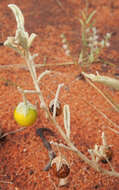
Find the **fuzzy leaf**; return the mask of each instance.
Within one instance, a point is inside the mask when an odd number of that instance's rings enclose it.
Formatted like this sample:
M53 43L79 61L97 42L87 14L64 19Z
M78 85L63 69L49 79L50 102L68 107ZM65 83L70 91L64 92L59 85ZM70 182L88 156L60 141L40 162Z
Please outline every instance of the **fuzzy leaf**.
M13 12L15 16L17 23L17 28L22 28L23 30L24 26L24 18L22 13L20 9L14 4L9 4L8 7L11 8L11 9Z
M79 19L79 20L81 24L83 28L84 26L84 21L81 19Z
M82 72L83 75L88 78L95 82L98 82L103 84L109 87L113 88L118 91L119 91L119 80L109 77L105 76L102 76L97 73L97 75L92 74L88 74L84 72Z
M96 10L94 10L89 16L86 22L86 24L90 24L89 23L94 15L96 14Z
M70 138L70 114L69 105L64 105L63 114L64 112L64 125L67 137Z

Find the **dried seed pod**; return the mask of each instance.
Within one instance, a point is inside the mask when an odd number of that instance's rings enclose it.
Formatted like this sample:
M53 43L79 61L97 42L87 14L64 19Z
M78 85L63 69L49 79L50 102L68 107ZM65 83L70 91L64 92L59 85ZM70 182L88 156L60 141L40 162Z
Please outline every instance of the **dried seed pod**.
M108 160L111 161L112 159L113 154L112 149L108 146L107 146L104 151L105 157L102 157L101 160L102 163L107 163L107 161ZM105 159L107 158L107 160Z
M62 113L62 109L61 104L57 99L56 106L56 116L58 116ZM50 113L53 115L54 106L54 102L55 100L54 99L50 101L49 108Z
M69 175L70 171L70 168L65 158L61 155L60 155L56 157L52 160L52 161L51 165L54 175L59 178L65 178Z

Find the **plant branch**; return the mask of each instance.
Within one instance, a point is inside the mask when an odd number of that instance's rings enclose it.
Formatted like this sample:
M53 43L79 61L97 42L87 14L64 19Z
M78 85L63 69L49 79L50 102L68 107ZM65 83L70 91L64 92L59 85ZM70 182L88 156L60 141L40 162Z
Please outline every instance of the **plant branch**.
M15 16L16 16L17 26L16 36L14 37L8 37L8 38L4 44L14 49L24 58L30 73L32 78L35 90L38 94L42 107L46 113L49 119L57 129L65 141L68 147L78 155L82 160L88 164L94 169L103 173L103 174L107 174L111 176L114 176L119 177L119 173L114 171L109 171L102 168L101 168L99 164L91 160L78 150L71 141L66 135L60 125L57 123L56 118L51 115L48 108L46 104L42 93L39 86L38 81L39 81L37 77L36 68L34 62L34 55L32 56L29 50L29 46L30 47L32 42L36 35L35 34L31 34L30 38L29 35L26 31L25 33L24 24L24 19L20 10L16 5L12 5L12 4L8 6L12 9L12 10ZM58 96L56 93L56 101Z

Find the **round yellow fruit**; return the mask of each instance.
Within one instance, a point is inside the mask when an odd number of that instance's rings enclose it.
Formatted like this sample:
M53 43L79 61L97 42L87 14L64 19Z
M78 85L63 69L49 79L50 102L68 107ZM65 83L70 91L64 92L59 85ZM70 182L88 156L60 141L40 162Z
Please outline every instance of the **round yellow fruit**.
M35 123L35 122L37 118L37 112L36 107L27 101L26 105L24 102L19 103L15 110L14 111L14 118L19 125L24 126L30 126Z

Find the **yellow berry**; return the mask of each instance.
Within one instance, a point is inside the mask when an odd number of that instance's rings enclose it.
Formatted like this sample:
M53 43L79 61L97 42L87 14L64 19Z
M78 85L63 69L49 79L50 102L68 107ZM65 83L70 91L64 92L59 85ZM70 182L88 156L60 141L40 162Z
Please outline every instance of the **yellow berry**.
M14 113L14 118L19 125L24 126L30 126L35 123L35 122L37 118L37 111L34 105L33 105L27 101L26 105L24 102L19 103L17 107L15 108Z

